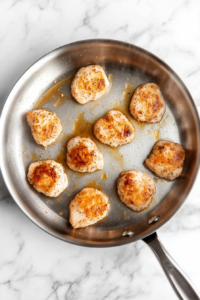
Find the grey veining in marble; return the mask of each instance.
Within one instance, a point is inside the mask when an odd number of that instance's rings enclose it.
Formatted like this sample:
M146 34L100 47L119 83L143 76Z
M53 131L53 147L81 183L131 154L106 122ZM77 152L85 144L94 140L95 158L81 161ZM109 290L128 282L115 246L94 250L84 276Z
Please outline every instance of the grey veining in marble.
M64 44L78 40L90 38L108 38L117 39L133 43L154 53L164 60L174 69L187 85L196 103L200 105L200 2L196 0L191 1L185 0L153 1L113 0L107 1L77 0L71 1L67 0L31 0L27 1L9 0L2 0L0 4L0 64L1 68L0 85L0 108L1 110L10 91L17 80L30 65L44 54ZM141 241L125 246L106 249L94 249L77 247L58 240L46 234L32 223L20 210L11 198L2 178L0 178L0 300L60 300L64 299L71 300L79 299L96 300L120 300L124 299L145 300L168 300L177 299L157 261L146 245ZM172 256L193 281L196 286L200 288L200 174L186 202L176 216L158 232L160 238Z

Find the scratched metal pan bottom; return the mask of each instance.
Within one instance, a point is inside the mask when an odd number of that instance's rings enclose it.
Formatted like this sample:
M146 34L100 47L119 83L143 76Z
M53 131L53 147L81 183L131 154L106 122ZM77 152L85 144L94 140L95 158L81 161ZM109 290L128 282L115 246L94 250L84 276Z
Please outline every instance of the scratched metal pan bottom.
M197 112L193 101L185 85L175 73L162 61L147 51L127 43L109 40L88 40L69 44L57 49L46 55L30 67L19 80L9 95L2 114L1 123L1 166L4 178L11 194L19 206L32 221L47 232L58 238L68 242L84 246L104 247L125 244L145 237L156 230L173 216L183 203L190 190L195 179L199 163L199 122ZM104 67L110 79L113 78L110 92L103 98L96 103L92 102L82 106L71 98L69 85L64 85L60 88L68 100L61 106L55 107L53 102L48 102L42 107L55 112L62 121L63 129L63 134L56 143L48 147L46 151L34 142L29 128L26 121L26 113L32 110L41 96L59 81L69 76L73 76L78 69L91 64L98 64ZM28 183L26 178L27 168L31 161L41 159L53 158L62 160L65 155L65 149L64 144L74 130L74 134L88 135L95 140L104 157L105 163L104 170L82 175L67 169L70 186L59 198L49 198L36 192ZM85 186L93 186L103 190L108 195L111 206L109 216L103 221L83 229L72 229L68 221L69 217L69 204L77 192ZM158 179L142 165L158 137L180 143L186 149L186 158L183 173L174 183ZM155 198L151 206L146 210L140 213L133 212L121 203L116 192L116 181L121 171L134 169L146 172L155 180L156 190ZM154 82L159 85L167 106L165 114L161 123L152 125L142 125L133 120L128 111L128 106L131 94L136 87L147 82ZM123 146L115 150L99 143L92 135L92 124L109 110L114 108L121 109L134 124L136 132L135 138L131 144ZM133 231L134 235L130 237L123 237L122 233L129 228ZM161 216L155 224L149 225L148 220L153 216Z

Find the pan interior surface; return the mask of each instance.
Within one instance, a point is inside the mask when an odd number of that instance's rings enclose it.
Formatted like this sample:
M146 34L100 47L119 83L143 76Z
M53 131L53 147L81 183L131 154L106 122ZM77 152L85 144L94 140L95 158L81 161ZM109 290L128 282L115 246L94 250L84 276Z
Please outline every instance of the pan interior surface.
M154 231L167 221L179 208L185 199L191 187L197 172L199 161L199 123L195 106L185 86L172 70L156 57L141 49L131 45L115 41L99 40L89 40L64 46L48 54L33 65L18 81L8 98L2 114L1 125L1 141L2 145L1 162L3 174L7 185L14 199L21 208L36 224L49 233L68 242L85 246L113 246L131 242L144 237ZM34 141L26 121L26 114L33 109L39 98L57 82L69 76L73 77L78 69L91 64L99 64L104 68L112 83L111 89L103 98L96 102L91 102L82 106L72 99L70 92L70 85L64 85L61 90L69 99L62 105L58 107L54 106L56 102L47 102L43 107L50 111L54 111L61 120L63 128L63 132L57 142L48 147L46 151ZM66 143L74 129L74 134L81 134L92 138L103 155L105 163L104 169L93 173L80 174L67 169L67 173L69 180L69 187L63 194L56 198L50 198L36 192L28 183L26 177L28 165L35 160L54 159L64 162L66 151ZM69 216L69 203L84 186L89 186L99 188L108 195L111 207L108 217L95 225L80 229L73 229L68 222ZM132 169L145 172L155 180L156 190L155 199L148 209L139 213L133 212L120 202L116 190L116 181L122 171ZM159 179L144 167L143 163L157 139L165 139L179 143L186 149L186 158L182 175L173 182ZM160 88L166 103L166 110L162 121L157 124L140 124L133 119L128 110L131 95L136 87L149 82L155 82ZM125 113L135 128L135 138L132 143L113 149L98 142L92 134L93 123L107 113L111 109L118 109ZM148 221L151 217L160 215L159 221L152 225L148 225ZM131 229L135 234L131 237L122 237L122 232Z

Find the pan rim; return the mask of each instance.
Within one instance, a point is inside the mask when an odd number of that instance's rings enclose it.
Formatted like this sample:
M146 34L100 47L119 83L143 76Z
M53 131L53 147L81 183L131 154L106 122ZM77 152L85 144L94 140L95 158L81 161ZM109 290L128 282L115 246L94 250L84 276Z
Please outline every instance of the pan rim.
M3 155L3 151L0 151L0 164L4 181L12 197L20 208L28 218L40 228L54 237L66 242L77 245L81 246L90 247L97 247L102 248L107 247L111 247L123 245L133 242L144 238L154 232L169 221L179 210L182 206L186 200L193 186L198 174L200 162L200 137L197 144L198 146L198 158L195 172L193 178L189 187L187 191L183 196L183 198L181 202L166 219L161 222L157 224L152 225L152 229L146 234L142 234L140 237L136 238L134 237L118 241L113 240L104 242L92 241L85 241L83 245L82 240L74 239L71 237L64 237L57 233L52 230L51 231L41 223L37 222L33 215L27 211L25 207L21 204L20 198L17 194L15 188L10 180L7 172ZM136 50L143 53L157 61L174 76L186 93L194 110L195 116L196 118L199 136L200 136L200 122L197 107L188 89L180 77L173 70L173 69L157 56L147 50L132 44L118 40L108 39L88 39L84 40L81 40L64 45L53 50L44 55L31 65L21 76L16 82L8 96L2 110L0 124L0 141L3 146L4 126L7 114L7 110L9 106L9 99L12 99L12 95L26 76L40 63L42 63L45 59L49 59L51 55L55 54L58 51L75 47L79 45L83 45L89 43L94 43L120 44L126 47L134 48Z

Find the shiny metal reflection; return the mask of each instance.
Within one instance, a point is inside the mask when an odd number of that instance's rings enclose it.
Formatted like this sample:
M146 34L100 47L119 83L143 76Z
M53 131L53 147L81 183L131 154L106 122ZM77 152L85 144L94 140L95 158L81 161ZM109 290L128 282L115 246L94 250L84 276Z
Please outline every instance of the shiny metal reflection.
M51 52L39 60L25 72L16 84L10 94L4 107L1 118L0 135L1 150L0 155L0 161L4 179L13 198L27 216L42 229L56 237L71 243L84 246L107 247L125 244L146 237L165 223L175 214L184 202L195 180L199 164L200 144L200 130L199 120L195 104L185 85L169 66L151 53L133 45L118 41L100 39L82 41L66 45ZM114 79L111 91L102 102L105 106L96 106L90 114L93 103L79 107L75 101L67 101L66 106L61 107L56 111L62 120L70 119L77 108L77 114L84 111L86 119L92 122L102 116L105 112L114 107L113 100L122 101L121 96L127 80L137 85L151 81L159 85L167 105L167 112L170 117L165 126L165 130L169 139L181 142L186 151L186 159L183 172L180 178L172 182L156 183L158 192L156 200L150 208L140 213L131 212L120 202L115 190L116 181L122 169L116 160L112 160L107 148L101 148L106 163L104 172L109 174L105 184L104 190L112 200L109 216L102 222L86 228L75 230L71 227L68 221L69 214L68 209L69 203L77 191L73 190L70 197L64 192L62 202L53 201L47 204L47 198L33 190L27 182L26 177L27 167L31 160L22 155L25 144L27 154L34 150L40 152L39 146L35 145L26 122L25 114L34 107L34 102L57 81L74 73L80 68L90 64L99 64L105 67L107 74L111 73ZM136 139L129 145L121 147L119 151L124 157L124 169L135 168L146 172L152 177L154 176L144 168L143 163L155 141L138 126L136 130ZM163 217L153 226L148 225L149 215ZM49 147L49 157L54 158L57 154L61 146ZM131 239L125 239L121 233L130 229L130 228L134 228L134 234ZM79 180L79 189L86 185L86 176ZM69 170L70 182L76 182L76 177ZM95 172L87 180L93 180L101 175ZM68 134L72 128L65 123L65 129ZM122 216L122 211L126 211L128 218ZM51 104L46 108L56 109ZM58 214L62 208L63 216Z
M131 230L126 230L128 231L124 231L122 234L123 237L130 237L134 235L134 232Z
M154 216L152 217L148 220L148 224L151 225L157 222L160 218L159 214L158 216Z

